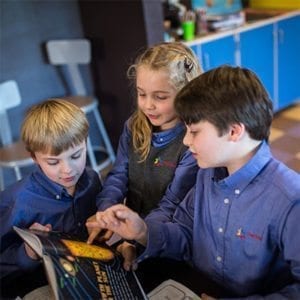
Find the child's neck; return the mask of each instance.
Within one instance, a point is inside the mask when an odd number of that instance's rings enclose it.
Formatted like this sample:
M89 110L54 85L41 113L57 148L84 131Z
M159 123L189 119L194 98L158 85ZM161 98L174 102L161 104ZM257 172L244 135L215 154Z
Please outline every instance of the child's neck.
M68 188L66 188L67 193L71 196L73 197L75 193L76 188L75 184L74 186L72 186Z
M248 139L245 143L241 143L238 148L236 155L232 160L227 166L227 169L230 176L232 174L244 166L256 153L262 141L252 140L253 139Z

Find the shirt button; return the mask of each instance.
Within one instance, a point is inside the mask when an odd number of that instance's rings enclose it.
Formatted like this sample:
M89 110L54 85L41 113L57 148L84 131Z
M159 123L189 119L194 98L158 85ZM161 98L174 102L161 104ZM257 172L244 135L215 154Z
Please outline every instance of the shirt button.
M221 256L217 256L217 258L216 258L218 262L221 262L222 261L222 257Z
M79 228L81 226L81 222L78 222L77 226L78 225Z
M227 198L225 198L224 201L225 204L228 204L229 203L229 199Z
M160 138L161 143L163 140L163 138Z
M240 190L239 189L235 189L234 193L237 195L241 194L240 193Z
M223 228L221 227L218 229L219 233L223 233Z
M60 195L56 195L56 199L59 200L60 199Z

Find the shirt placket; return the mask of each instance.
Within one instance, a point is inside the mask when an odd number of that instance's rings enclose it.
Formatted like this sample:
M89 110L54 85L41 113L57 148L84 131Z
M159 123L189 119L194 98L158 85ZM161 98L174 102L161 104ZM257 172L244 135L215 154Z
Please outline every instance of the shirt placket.
M224 276L224 266L226 257L225 244L227 229L228 220L230 213L231 206L234 198L235 198L235 191L228 187L224 183L220 183L217 188L219 193L218 200L220 204L216 209L219 211L214 212L216 222L214 228L216 238L216 242L215 265L218 272L217 272L221 278L219 278L223 280Z

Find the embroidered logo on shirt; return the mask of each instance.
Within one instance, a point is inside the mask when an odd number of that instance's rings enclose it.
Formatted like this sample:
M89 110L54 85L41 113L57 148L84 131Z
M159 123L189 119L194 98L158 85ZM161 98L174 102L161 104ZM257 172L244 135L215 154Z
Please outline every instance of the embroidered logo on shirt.
M164 166L172 168L176 168L176 166L174 162L170 161L164 161L159 157L158 157L154 159L154 166L158 167L162 167Z
M247 237L261 241L262 239L262 237L254 233L250 232L248 232L244 233L242 229L243 228L239 228L236 233L236 236L240 238L241 239L246 239L246 237Z
M245 239L245 236L242 231L242 228L239 228L236 233L237 234L235 235L241 239Z

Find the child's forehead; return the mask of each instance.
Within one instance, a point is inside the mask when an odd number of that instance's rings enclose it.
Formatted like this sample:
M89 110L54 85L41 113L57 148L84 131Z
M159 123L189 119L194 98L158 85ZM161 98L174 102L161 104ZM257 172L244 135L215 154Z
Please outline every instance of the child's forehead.
M189 127L198 126L204 123L205 122L207 121L204 120L199 120L201 121L188 123L185 122L186 127Z
M169 73L165 70L155 70L148 68L144 69L142 69L137 73L136 84L137 89L138 89L149 92L164 91L171 92L176 91L170 80L170 78Z
M86 148L86 144L84 140L82 143L76 145L72 145L65 149L60 149L59 147L51 146L48 147L42 150L35 152L38 152L44 156L57 157L70 154L70 155L79 151Z
M201 120L197 122L194 122L189 124L185 123L186 127L190 129L195 128L201 128L209 125L210 126L214 126L215 128L214 124L204 119Z

